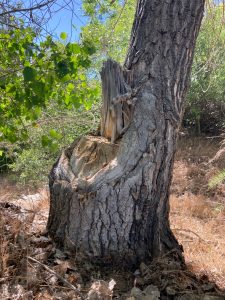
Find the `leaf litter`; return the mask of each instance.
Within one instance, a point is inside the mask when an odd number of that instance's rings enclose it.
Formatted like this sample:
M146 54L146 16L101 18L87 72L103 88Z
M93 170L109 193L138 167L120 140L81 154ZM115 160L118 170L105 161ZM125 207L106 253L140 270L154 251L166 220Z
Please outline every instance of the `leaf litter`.
M1 257L0 266L0 289L1 299L16 299L20 300L27 299L83 299L96 300L125 299L129 300L186 299L195 299L214 300L225 299L225 294L213 283L208 280L207 276L197 277L185 267L176 262L176 254L175 252L155 260L149 264L142 262L137 270L119 269L118 265L110 266L110 262L103 267L82 257L82 255L77 254L74 256L69 253L57 248L48 236L47 233L42 231L43 226L38 227L35 233L33 223L35 219L34 213L10 202L0 202L1 211L0 226L1 230L0 241L1 241L0 248ZM46 225L47 217L42 219L43 225ZM186 294L190 298L183 298Z

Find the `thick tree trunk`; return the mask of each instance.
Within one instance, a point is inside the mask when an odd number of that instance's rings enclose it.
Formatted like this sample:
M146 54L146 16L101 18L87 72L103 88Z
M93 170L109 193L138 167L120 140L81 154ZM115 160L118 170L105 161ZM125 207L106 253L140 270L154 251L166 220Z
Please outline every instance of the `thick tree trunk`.
M123 70L113 61L106 62L102 70L103 93L103 102L101 130L103 137L83 137L63 153L53 168L50 177L51 202L48 229L53 238L64 246L72 248L87 255L100 257L118 255L130 257L141 260L161 255L173 249L181 250L169 227L169 194L176 143L177 133L183 112L184 100L187 89L196 38L198 33L203 13L204 0L139 0L132 32L130 46ZM112 139L110 143L106 138Z

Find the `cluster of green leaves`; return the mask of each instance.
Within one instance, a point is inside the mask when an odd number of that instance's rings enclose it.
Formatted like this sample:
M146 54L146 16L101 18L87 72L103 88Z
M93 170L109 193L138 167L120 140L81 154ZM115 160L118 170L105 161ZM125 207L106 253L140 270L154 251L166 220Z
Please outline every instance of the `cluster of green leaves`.
M0 32L0 48L1 54L0 63L1 67L0 72L0 140L7 140L13 143L19 140L25 140L29 138L27 127L32 126L37 126L41 115L51 101L57 102L58 106L70 108L74 107L78 108L84 106L87 110L93 104L98 96L99 88L88 81L87 74L87 70L90 66L91 62L90 56L95 52L94 46L87 40L80 44L76 43L66 43L66 33L61 33L61 42L54 41L51 37L47 37L46 40L39 43L35 42L36 36L32 29L28 28L21 28L4 32ZM42 137L43 147L47 144L51 138L59 139L60 137L54 129L52 129Z
M47 37L44 41L38 42L38 35L30 28L21 27L17 29L0 31L0 49L1 53L0 64L0 171L6 170L7 162L11 162L9 167L19 175L19 181L23 183L38 183L46 179L52 165L62 148L70 143L78 136L84 133L93 126L97 126L98 117L90 108L99 100L100 88L99 81L90 78L88 71L91 65L92 56L95 51L93 44L87 39L80 43L67 42L67 34L62 32L60 41L54 41L51 37Z
M189 121L194 123L197 125L199 133L206 128L210 128L210 126L216 130L216 125L220 130L225 120L225 95L224 91L225 81L225 32L223 10L222 4L216 5L212 3L207 8L205 17L202 22L201 30L197 40L194 61L192 69L191 86L187 99L187 106L185 118Z
M117 1L103 0L83 0L83 6L85 13L89 16L90 22L82 30L82 36L86 39L91 39L96 47L96 52L94 55L93 64L92 66L95 71L101 69L103 61L110 57L122 64L124 61L129 43L131 29L133 23L136 4L136 0Z
M18 142L14 144L14 149L12 154L14 158L14 162L10 164L10 168L13 172L13 174L18 174L16 181L26 185L30 184L38 186L43 182L47 182L47 177L52 166L57 159L62 149L66 147L74 141L74 139L84 134L97 127L100 121L99 118L99 109L98 105L94 105L90 110L86 110L84 107L68 109L59 109L57 103L51 102L42 114L39 120L37 128L28 127L29 141L22 144ZM43 139L47 144L44 148L39 140ZM49 136L45 134L49 132Z

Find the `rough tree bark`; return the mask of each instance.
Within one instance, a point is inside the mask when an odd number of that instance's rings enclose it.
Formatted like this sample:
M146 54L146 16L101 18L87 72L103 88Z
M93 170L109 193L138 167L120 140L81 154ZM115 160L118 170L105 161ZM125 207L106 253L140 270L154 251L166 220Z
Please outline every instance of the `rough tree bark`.
M173 249L182 250L169 227L169 193L176 146L177 131L183 114L184 100L188 85L195 44L204 10L204 0L138 0L127 58L122 69L117 63L110 60L105 63L102 70L103 94L103 102L101 132L103 137L84 137L78 140L64 152L53 167L50 176L50 186L51 198L48 230L52 237L62 245L81 252L91 257L101 257L118 255L135 258L139 261L161 255Z

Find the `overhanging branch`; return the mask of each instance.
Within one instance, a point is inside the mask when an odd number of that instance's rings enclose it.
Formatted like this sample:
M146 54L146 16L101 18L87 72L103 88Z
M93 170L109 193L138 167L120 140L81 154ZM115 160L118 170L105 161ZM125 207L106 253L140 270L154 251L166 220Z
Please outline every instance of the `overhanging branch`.
M43 3L40 3L35 6L27 8L17 8L0 13L0 17L14 13L23 12L29 12L40 9L56 1L57 0L50 0Z

